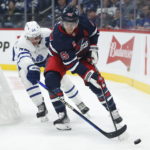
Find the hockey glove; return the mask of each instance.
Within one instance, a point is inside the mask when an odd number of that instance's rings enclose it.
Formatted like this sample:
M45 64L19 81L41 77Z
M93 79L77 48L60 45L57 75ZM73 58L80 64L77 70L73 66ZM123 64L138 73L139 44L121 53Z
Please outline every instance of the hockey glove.
M104 81L103 77L102 77L97 73L92 70L88 71L90 72L87 72L84 78L85 81L90 83L97 88L101 89L105 87L106 86Z
M27 78L33 85L37 83L37 81L41 80L40 79L40 68L38 66L34 65L30 65L28 68Z
M91 63L92 64L97 64L98 60L98 47L95 45L91 45L89 51L89 53L87 57L87 61Z

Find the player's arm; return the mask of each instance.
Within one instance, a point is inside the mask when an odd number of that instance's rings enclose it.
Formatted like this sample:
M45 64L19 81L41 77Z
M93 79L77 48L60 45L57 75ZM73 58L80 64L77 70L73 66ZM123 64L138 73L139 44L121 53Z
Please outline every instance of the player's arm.
M88 69L82 64L80 62L77 57L73 47L67 40L66 44L64 40L63 43L63 45L59 43L57 43L53 41L51 41L50 44L50 50L53 55L59 55L62 60L63 64L65 65L67 70L71 71L72 73L76 73L80 75L81 76L82 76L86 73Z
M71 50L66 51L66 55L68 55L68 59L65 59L64 55L61 51L61 53L59 53L64 65L66 66L67 70L71 71L72 73L76 73L80 75L80 76L84 76L84 75L88 70L78 59L75 53L75 51L70 49Z
M72 50L68 50L65 54L63 53L61 54L60 52L60 56L62 60L64 65L65 65L67 69L73 73L76 73L82 77L85 82L89 82L93 85L98 88L100 88L99 83L99 81L100 83L102 79L103 81L103 78L99 78L99 74L96 73L98 72L93 72L95 71L89 69L83 64L79 61L74 51Z
M28 66L34 64L34 62L33 62L31 54L29 50L25 48L17 48L18 53L17 51L16 56L16 58L18 66L19 66L23 69L27 69Z
M37 83L38 80L40 80L40 68L36 65L34 63L32 59L32 56L29 50L24 48L18 48L17 51L18 49L18 53L16 54L17 60L16 58L18 67L19 70L24 70L26 74L26 77L33 85Z
M79 18L81 26L85 29L83 30L87 30L85 31L89 34L88 35L91 45L97 45L99 34L99 32L96 26L95 25L95 24L88 20L88 18L84 16L80 16Z
M88 56L88 59L87 60L92 64L96 64L98 61L99 56L98 55L98 51L99 49L97 45L99 35L99 31L98 31L96 26L91 22L87 19L85 17L84 24L84 25L89 34L90 47L89 52L87 56Z

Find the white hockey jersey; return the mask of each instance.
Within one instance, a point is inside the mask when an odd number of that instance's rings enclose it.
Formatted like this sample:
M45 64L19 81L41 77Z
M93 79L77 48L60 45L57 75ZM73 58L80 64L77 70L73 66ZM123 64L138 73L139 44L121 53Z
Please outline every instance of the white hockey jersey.
M13 50L13 60L17 62L18 67L22 69L27 69L28 66L34 64L39 64L45 61L48 56L49 51L47 46L48 46L49 37L51 32L51 30L47 28L41 28L42 35L42 39L40 44L38 46L34 46L29 40L27 40L24 33L21 36L16 42L14 45Z

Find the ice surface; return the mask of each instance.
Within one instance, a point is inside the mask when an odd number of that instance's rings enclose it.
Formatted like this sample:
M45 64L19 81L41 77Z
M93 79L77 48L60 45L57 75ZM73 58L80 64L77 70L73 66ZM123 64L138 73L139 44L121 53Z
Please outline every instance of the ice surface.
M45 123L41 123L35 116L37 109L33 104L26 93L24 88L18 76L17 72L12 72L6 71L5 74L15 97L19 105L21 112L21 116L20 120L16 121L12 124L0 126L0 150L61 150L126 150L150 150L150 95L146 94L135 89L127 85L113 82L111 81L107 81L107 85L111 92L114 98L120 112L124 119L124 123L128 125L127 135L124 135L125 140L119 140L118 138L112 139L108 139L92 127L73 112L67 108L69 116L71 120L72 130L70 131L57 131L53 125L53 121L57 118L57 116L52 106L48 96L47 91L41 88L49 111L48 118L49 116L49 122ZM75 76L71 76L74 82L77 86L80 91L81 96L83 101L90 107L90 120L92 121L105 131L113 131L114 129L113 125L108 113L102 106L98 101L93 93L85 86L80 78ZM133 142L138 138L141 138L142 142L136 146ZM75 106L71 101L66 98L67 102L68 102L75 107Z

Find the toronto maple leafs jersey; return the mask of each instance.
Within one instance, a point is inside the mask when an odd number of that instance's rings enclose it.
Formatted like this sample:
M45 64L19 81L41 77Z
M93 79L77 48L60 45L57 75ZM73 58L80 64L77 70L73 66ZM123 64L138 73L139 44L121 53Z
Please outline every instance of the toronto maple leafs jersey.
M53 31L50 37L50 48L51 52L53 55L57 55L61 58L63 63L67 69L74 73L77 73L81 75L85 74L86 71L87 73L87 69L79 60L85 59L88 54L90 45L96 45L98 40L98 36L99 34L97 29L95 25L90 22L86 17L80 17L79 19L79 23L77 27L72 34L73 35L68 35L63 28L62 24L60 23L55 26Z
M42 39L39 44L40 45L35 46L28 40L26 38L24 32L19 38L14 45L13 50L13 60L16 61L19 68L25 69L30 65L35 64L39 66L39 67L43 66L44 68L45 62L49 54L47 53L49 52L48 47L49 38L51 31L50 29L46 28L41 28Z

